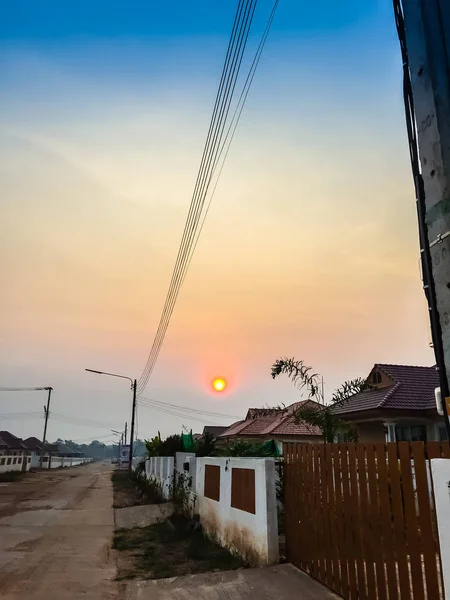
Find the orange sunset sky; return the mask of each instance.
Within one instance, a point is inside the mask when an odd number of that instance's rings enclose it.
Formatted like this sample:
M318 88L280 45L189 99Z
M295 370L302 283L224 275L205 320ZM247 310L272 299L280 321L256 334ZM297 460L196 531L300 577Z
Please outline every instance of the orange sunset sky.
M275 358L286 355L304 359L324 376L326 394L346 379L366 375L375 362L429 365L433 362L425 302L420 281L415 203L402 106L400 56L391 13L375 0L359 19L321 33L285 30L293 2L285 2L271 35L155 369L144 397L224 413L230 417L208 419L224 425L243 417L248 407L294 402L300 395L288 381L270 379L270 367ZM152 38L72 37L57 44L35 39L4 40L0 75L4 81L0 109L0 185L2 192L0 381L3 386L53 385L52 410L67 418L50 420L49 438L107 439L110 428L119 428L131 416L128 383L84 373L86 367L139 377L153 340L175 260L197 172L226 45L232 10L222 30L211 35L190 31ZM182 425L201 431L203 422L141 408L138 415L139 437L180 432ZM45 392L1 395L1 413L42 411ZM21 419L2 416L2 427L20 436L41 435L42 419L30 415ZM210 389L213 377L226 377L229 387L220 395ZM94 425L69 423L70 416L105 422Z

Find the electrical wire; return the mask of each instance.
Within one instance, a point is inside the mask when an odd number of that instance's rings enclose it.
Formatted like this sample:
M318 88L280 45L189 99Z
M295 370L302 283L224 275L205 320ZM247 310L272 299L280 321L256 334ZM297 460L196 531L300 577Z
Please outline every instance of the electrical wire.
M168 409L160 407L148 405L143 403L139 401L138 403L143 407L149 410L153 410L164 413L183 418L210 425L218 425L218 423L214 422L194 416Z
M213 416L218 417L230 419L237 419L241 418L235 415L231 415L209 411L205 411L203 410L185 406L159 401L141 396L139 399L141 401L145 401L159 405L164 406L191 413L201 414L209 416Z
M419 149L417 134L416 119L406 39L406 34L402 0L393 0L393 5L396 25L401 51L403 66L403 95L411 165L414 181L416 197L416 203L419 231L420 253L422 265L423 281L423 288L428 304L433 345L440 380L441 394L443 403L444 415L446 415L445 398L449 396L449 385L446 374L446 368L441 328L437 304L435 284L432 269L432 260L426 220L426 203L424 183L420 168ZM444 417L448 436L450 440L450 423L448 417Z
M199 238L202 232L205 221L208 214L230 149L249 92L263 51L272 25L279 2L279 0L275 0L274 4L251 66L242 90L231 121L227 133L211 175L211 180L222 155L228 139L228 142L222 163L211 194L199 229L189 257L186 271L183 279L183 283L186 274L191 262L197 246Z
M54 420L71 424L95 427L106 429L116 428L118 424L108 423L101 421L97 421L92 419L88 419L80 417L72 416L50 411L49 418L52 418Z
M48 387L0 387L0 392L7 392L26 391L40 391L47 390L51 389L47 386Z
M142 374L138 382L138 394L142 393L148 382L159 354L169 323L179 291L184 279L192 246L194 242L206 196L211 179L211 171L216 163L217 157L240 70L245 49L256 6L257 0L247 0L244 8L244 1L240 0L237 11L229 44L212 118L192 199L171 281L158 328L152 347Z
M34 418L35 417L44 418L44 414L40 411L35 411L31 412L26 412L6 413L0 414L0 419L10 420L17 419L25 418L26 419Z
M201 198L197 197L198 188L204 178L205 166L205 160L209 160L212 147L210 144L211 136L216 137L223 115L223 106L224 100L229 94L230 77L234 70L226 74L230 63L235 66L237 51L232 49L236 39L236 33L239 29L237 49L242 39L242 24L237 25L242 14L243 2L241 1L238 8L225 63L207 138L190 208L183 235L168 294L158 330L145 370L139 381L139 394L144 389L151 373L162 343L181 283L180 278L185 262L186 253L189 247L191 237L194 232L199 210L202 206ZM215 122L218 109L220 114L217 126ZM245 9L247 18L247 11L251 4L248 0ZM225 94L221 98L223 87L227 88Z

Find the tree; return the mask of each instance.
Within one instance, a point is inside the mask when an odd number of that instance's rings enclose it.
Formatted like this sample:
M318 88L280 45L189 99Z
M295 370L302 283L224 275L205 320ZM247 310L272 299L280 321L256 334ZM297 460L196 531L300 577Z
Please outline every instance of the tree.
M216 440L212 433L207 430L200 439L196 440L194 445L194 449L196 456L200 457L204 457L213 456L216 451L215 444L216 446Z
M343 433L348 441L357 441L357 431L355 425L339 418L334 412L336 407L341 406L355 394L373 387L366 380L359 378L344 382L333 394L331 403L325 406L321 385L321 378L312 368L306 365L304 361L291 358L282 358L276 360L271 369L271 375L273 379L281 375L287 375L298 389L307 393L308 399L317 402L301 406L295 413L295 419L297 423L301 421L317 427L321 430L325 444L334 442L338 433Z
M181 436L177 434L169 436L164 440L162 440L159 431L157 436L156 436L150 440L145 440L145 444L148 457L155 456L175 456L176 452L181 452L184 450Z

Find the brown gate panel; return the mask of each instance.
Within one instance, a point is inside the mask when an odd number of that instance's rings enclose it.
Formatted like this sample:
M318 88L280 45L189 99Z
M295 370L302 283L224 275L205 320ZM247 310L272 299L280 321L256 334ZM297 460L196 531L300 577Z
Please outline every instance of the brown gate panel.
M231 481L231 506L237 509L254 514L255 514L255 473L254 469L232 468Z
M444 443L403 442L398 444L285 444L285 502L286 548L288 560L328 586L347 600L444 600L433 493L428 459L438 457L450 457L450 444Z
M205 464L204 491L205 497L209 498L218 502L220 501L220 466L216 465L211 465Z

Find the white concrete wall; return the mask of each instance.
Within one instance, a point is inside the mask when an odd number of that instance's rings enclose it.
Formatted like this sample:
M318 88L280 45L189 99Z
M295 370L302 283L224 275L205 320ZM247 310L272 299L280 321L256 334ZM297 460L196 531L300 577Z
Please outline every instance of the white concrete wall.
M173 482L174 464L174 457L150 457L145 462L145 472L147 479L155 479L160 483L164 499L169 499L170 495L170 488Z
M197 458L196 481L197 509L203 529L209 536L215 539L221 544L236 552L253 565L261 565L274 564L279 561L279 552L274 460L258 458L209 458ZM231 484L233 468L251 469L255 471L255 514L231 507ZM215 465L220 466L220 502L204 497L205 465Z
M15 456L0 456L0 472L18 471L22 471L22 461L23 457ZM21 459L19 464L18 459Z
M185 490L187 494L187 502L185 505L186 516L192 517L196 512L196 458L195 453L185 452L177 452L175 460L175 476L178 477L180 476L184 478ZM185 470L185 466L189 467Z
M431 468L433 480L437 523L442 564L442 570L444 583L445 597L450 599L450 459L431 459Z

